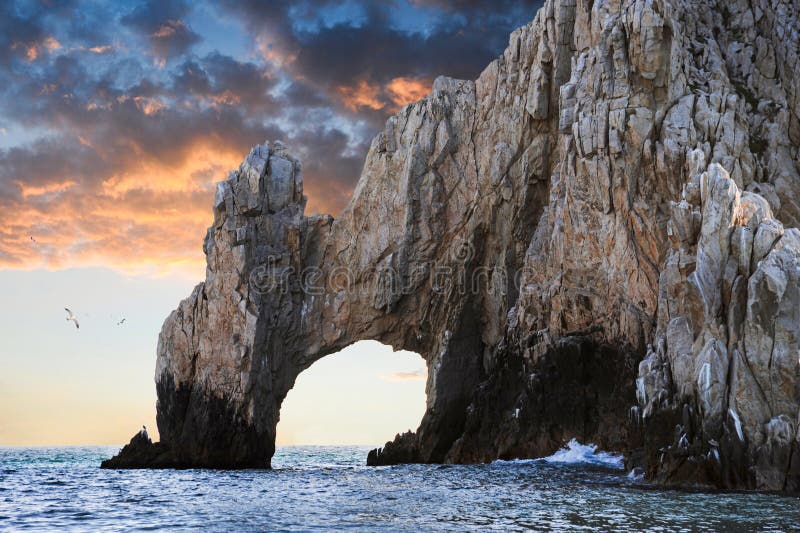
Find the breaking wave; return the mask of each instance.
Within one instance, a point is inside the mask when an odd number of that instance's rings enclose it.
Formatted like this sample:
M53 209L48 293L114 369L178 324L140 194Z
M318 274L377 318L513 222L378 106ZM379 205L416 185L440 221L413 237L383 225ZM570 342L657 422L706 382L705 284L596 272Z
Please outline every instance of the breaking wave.
M620 454L598 451L597 446L592 444L583 445L574 438L567 443L567 445L550 456L542 459L544 461L549 463L572 464L587 464L603 466L618 469L624 469L624 457Z

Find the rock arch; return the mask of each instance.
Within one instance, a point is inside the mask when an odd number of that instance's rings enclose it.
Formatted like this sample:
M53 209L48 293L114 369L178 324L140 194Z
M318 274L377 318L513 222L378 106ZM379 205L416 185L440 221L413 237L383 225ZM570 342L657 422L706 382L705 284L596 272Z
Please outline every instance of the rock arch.
M207 278L165 323L159 342L157 370L159 429L180 463L220 466L267 466L273 451L274 428L281 402L299 373L316 360L360 340L372 340L422 354L429 366L429 420L463 418L471 392L483 377L480 365L484 346L479 334L480 296L463 285L478 265L473 243L476 230L466 225L457 231L445 231L432 209L466 210L471 199L461 191L451 191L451 201L432 207L438 200L421 198L437 177L429 169L446 162L444 152L451 141L440 132L440 150L434 154L436 130L446 132L442 105L445 97L409 112L409 120L420 122L415 129L429 128L433 143L422 148L415 140L401 139L404 153L384 148L382 137L374 143L375 169L383 178L359 187L352 203L336 221L326 216L304 217L301 166L280 143L255 147L237 173L217 188L214 222L203 245L208 258ZM435 430L426 437L422 461L441 461L460 428L456 424L448 431ZM420 133L409 128L410 139Z
M508 49L473 82L438 77L429 96L397 113L373 141L351 203L338 218L304 214L301 165L280 142L256 147L215 193L214 220L204 244L208 265L206 278L165 322L159 340L156 380L161 444L126 463L126 452L108 466L268 467L278 410L298 374L315 360L358 340L371 339L422 354L429 367L427 411L411 443L417 462L472 461L550 453L571 436L623 451L659 482L789 490L800 488L800 400L798 396L800 233L796 228L800 219L800 105L797 0L608 0L604 1L546 0L532 23L512 33Z

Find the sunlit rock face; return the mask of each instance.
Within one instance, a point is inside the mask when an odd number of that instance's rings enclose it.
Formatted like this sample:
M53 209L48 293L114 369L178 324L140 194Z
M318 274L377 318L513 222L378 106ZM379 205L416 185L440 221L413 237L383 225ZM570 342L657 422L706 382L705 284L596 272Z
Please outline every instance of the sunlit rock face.
M438 78L431 95L399 112L374 139L352 201L337 218L303 215L302 166L278 143L260 145L216 192L214 220L204 244L208 265L206 278L165 322L159 341L156 375L161 462L180 466L269 467L281 403L299 373L317 359L364 338L420 353L428 364L428 409L415 436L403 435L370 458L373 465L400 461L463 462L548 455L572 438L628 453L630 465L643 466L651 479L667 484L786 490L800 490L800 426L798 400L800 341L800 175L799 0L547 0L532 23L512 33L508 49L473 82Z

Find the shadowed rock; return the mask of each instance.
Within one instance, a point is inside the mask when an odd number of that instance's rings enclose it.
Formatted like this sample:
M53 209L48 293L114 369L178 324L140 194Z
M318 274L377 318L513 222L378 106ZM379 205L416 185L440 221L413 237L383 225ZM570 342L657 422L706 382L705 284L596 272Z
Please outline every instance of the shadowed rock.
M174 459L166 449L159 443L154 444L146 434L139 432L132 437L129 443L122 448L118 455L111 459L106 460L101 463L101 468L108 469L156 468L171 468L177 466Z
M405 433L396 435L395 439L386 443L383 448L377 448L370 451L367 457L367 466L382 466L413 463L417 463L421 462L417 435L410 431Z

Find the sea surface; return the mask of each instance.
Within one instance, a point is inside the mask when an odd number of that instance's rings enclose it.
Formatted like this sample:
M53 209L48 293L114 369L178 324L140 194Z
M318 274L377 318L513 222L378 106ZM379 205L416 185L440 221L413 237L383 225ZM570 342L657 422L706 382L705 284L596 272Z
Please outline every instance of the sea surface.
M278 531L340 530L369 531L496 530L715 531L800 531L800 499L766 494L690 493L649 489L623 470L620 458L574 442L569 447L544 460L497 461L483 466L416 465L373 468L364 467L367 447L278 447L271 471L112 471L99 469L100 461L116 453L116 447L0 448L0 530L131 531L135 530Z

